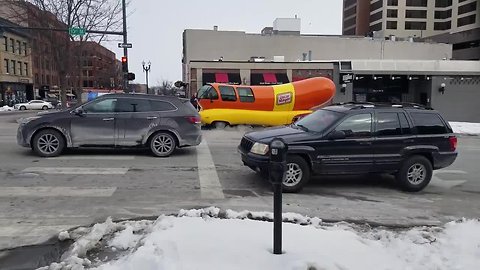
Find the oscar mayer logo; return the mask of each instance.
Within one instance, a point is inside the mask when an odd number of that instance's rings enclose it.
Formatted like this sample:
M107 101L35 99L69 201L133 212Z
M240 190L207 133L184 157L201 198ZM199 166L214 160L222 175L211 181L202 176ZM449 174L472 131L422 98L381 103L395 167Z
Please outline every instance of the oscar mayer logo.
M287 104L292 102L292 93L290 92L286 92L288 93L281 93L276 96L276 104L279 105Z

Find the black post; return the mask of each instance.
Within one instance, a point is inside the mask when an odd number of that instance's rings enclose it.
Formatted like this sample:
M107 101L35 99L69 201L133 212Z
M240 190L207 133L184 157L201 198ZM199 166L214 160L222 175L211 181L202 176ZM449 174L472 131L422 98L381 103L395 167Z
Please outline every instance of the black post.
M126 13L126 0L122 0L123 21L123 43L126 44L127 44L127 32ZM128 92L128 82L129 84L128 77L128 49L125 47L123 48L124 52L124 57L126 57L127 61L126 66L127 64L126 71L125 73L124 71L123 77L124 81L123 82L124 92Z
M142 63L142 66L143 70L146 74L146 86L147 94L149 94L149 89L148 78L148 74L151 68L151 63L150 61L146 64L144 60Z
M277 183L273 183L274 195L274 254L282 254L282 185Z
M274 192L274 222L273 227L274 237L273 246L274 244L273 253L276 254L282 254L282 188L282 184L285 176L286 168L286 159L288 147L282 139L276 138L271 141L269 146L270 152L270 159L269 170L270 180L273 186Z

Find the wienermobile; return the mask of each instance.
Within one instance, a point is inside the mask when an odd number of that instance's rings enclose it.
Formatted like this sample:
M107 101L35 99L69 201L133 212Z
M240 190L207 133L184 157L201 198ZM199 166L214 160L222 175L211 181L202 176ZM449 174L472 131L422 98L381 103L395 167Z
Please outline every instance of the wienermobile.
M317 107L321 107L330 104L335 94L335 85L330 79L323 77L316 77L290 83L278 85L260 86L234 85L214 83L208 84L199 89L197 97L200 108L200 113L202 124L207 125L213 125L217 127L223 127L227 125L239 125L243 124L272 126L290 124L300 117L310 113Z

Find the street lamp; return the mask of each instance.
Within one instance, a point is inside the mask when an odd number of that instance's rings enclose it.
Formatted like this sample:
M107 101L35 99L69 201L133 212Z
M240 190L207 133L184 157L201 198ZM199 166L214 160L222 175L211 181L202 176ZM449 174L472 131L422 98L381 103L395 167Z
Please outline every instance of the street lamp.
M146 74L146 82L147 94L149 93L148 78L148 72L150 71L151 67L151 63L149 60L148 63L145 63L145 61L142 61L142 64L143 70Z

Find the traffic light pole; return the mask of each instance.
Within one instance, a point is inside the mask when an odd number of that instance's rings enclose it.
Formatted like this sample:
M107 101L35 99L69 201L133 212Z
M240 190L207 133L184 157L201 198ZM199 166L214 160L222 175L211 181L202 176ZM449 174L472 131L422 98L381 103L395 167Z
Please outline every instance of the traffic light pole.
M126 67L126 71L124 71L123 78L123 86L124 92L128 92L129 89L128 84L129 84L128 77L128 48L125 47L123 48L124 52L124 56L127 60ZM127 42L127 32L126 13L126 1L124 0L122 0L123 18L123 43L126 44Z

